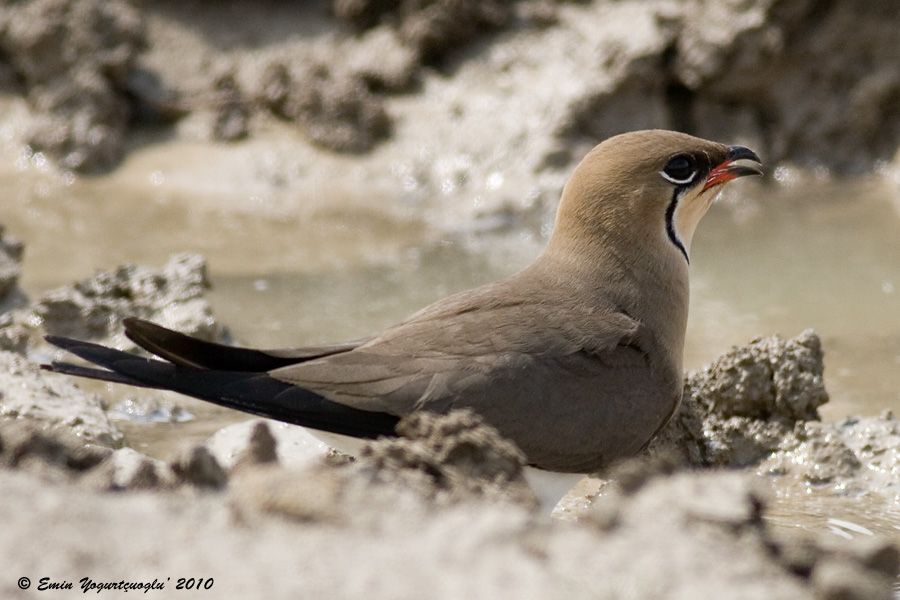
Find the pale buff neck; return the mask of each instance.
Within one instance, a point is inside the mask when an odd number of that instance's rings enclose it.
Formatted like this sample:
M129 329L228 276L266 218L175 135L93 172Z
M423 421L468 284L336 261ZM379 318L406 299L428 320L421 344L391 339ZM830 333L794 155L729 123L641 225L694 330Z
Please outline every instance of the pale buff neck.
M571 288L572 298L623 311L646 325L655 335L657 343L664 348L673 368L681 371L689 301L688 264L666 236L662 222L658 230L640 231L638 227L605 227L596 220L586 220L577 215L570 219L564 212L559 217L548 245L531 269L564 288Z

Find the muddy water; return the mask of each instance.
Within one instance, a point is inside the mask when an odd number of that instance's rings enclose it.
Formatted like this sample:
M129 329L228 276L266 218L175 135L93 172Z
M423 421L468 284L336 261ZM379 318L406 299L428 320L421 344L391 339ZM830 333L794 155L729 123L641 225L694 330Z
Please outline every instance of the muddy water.
M159 264L172 252L189 250L204 253L209 259L215 311L243 343L264 346L294 345L359 337L391 324L438 297L506 275L530 261L540 249L547 223L528 223L500 233L440 232L390 201L359 197L296 199L234 188L185 191L167 183L160 171L150 171L77 181L46 172L33 158L0 176L5 198L0 205L0 221L28 244L22 285L32 294L123 262ZM822 411L828 419L900 409L900 190L894 182L878 178L848 182L830 182L779 172L780 183L734 185L708 215L695 238L692 261L692 304L686 351L687 368L700 366L733 345L775 332L790 336L812 326L824 339L830 404ZM897 535L900 517L894 503L862 499L813 501L790 490L781 490L771 519L785 527L825 528L841 537L865 535L860 529ZM172 395L162 397L184 406L197 417L191 422L170 424L122 423L132 445L161 456L186 440L199 439L242 416ZM116 390L115 398L132 393Z

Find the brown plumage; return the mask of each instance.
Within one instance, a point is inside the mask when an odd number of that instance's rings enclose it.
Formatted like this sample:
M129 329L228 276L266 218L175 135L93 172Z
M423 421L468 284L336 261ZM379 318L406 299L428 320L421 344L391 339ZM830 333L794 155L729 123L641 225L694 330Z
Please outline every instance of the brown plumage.
M546 470L583 473L639 451L671 416L682 394L682 355L688 308L688 261L692 232L725 181L760 172L757 167L734 164L738 160L760 161L753 152L673 132L654 130L623 134L602 142L585 157L564 189L553 233L545 251L526 269L504 280L445 298L369 340L328 347L274 351L235 349L196 340L141 321L126 320L126 331L133 341L169 362L143 359L85 343L50 337L51 341L106 369L54 363L53 370L132 384L171 389L244 410L327 431L362 437L389 433L396 419L415 411L443 412L470 407L520 446L531 464Z

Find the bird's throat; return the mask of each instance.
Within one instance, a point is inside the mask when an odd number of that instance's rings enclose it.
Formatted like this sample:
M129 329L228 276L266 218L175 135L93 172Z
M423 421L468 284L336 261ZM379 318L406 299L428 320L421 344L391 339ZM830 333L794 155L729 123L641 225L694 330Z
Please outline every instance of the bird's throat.
M676 190L666 211L666 233L670 240L683 255L689 264L692 239L699 223L710 207L719 190L712 189L695 194L685 191Z

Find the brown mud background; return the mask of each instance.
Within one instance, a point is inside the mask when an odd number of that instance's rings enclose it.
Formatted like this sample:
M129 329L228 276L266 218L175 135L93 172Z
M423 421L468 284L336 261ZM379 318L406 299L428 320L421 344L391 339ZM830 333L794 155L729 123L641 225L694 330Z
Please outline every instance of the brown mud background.
M7 190L0 205L0 490L0 551L3 597L31 597L16 587L17 577L109 581L214 577L215 597L444 598L890 598L896 591L900 529L900 424L890 411L899 409L900 314L892 276L877 275L878 301L848 293L842 310L857 300L879 332L842 352L872 351L872 402L848 402L853 390L826 391L825 358L831 346L810 329L793 337L765 336L737 347L706 349L704 358L726 353L686 376L685 401L673 421L640 458L583 481L550 517L539 512L522 480L519 451L468 413L406 421L400 440L375 442L361 459L351 463L295 428L248 421L172 395L123 392L45 374L35 364L54 357L41 335L70 335L132 349L119 332L120 319L134 314L211 340L298 343L297 328L251 335L245 314L264 299L249 295L219 316L204 257L171 250L188 246L218 257L262 294L290 260L346 279L348 264L390 270L414 252L440 265L434 281L395 284L416 303L431 298L408 289L472 282L443 263L440 248L457 244L508 269L543 241L566 173L597 140L631 128L666 127L754 147L775 174L759 194L783 196L787 187L866 184L840 188L846 205L877 195L883 232L865 223L878 269L896 275L900 117L900 9L891 2L741 1L602 1L335 0L331 2L153 2L30 0L0 2L0 179ZM690 327L695 336L727 325L721 313L704 309ZM320 336L362 335L400 308ZM796 246L831 257L801 230L788 236ZM789 335L819 321L818 297ZM253 250L267 242L285 251ZM485 277L499 269L475 267Z

